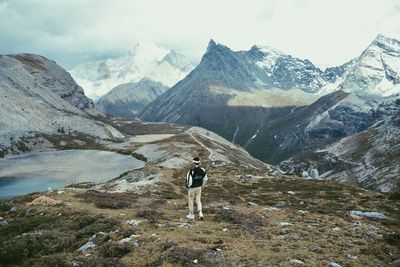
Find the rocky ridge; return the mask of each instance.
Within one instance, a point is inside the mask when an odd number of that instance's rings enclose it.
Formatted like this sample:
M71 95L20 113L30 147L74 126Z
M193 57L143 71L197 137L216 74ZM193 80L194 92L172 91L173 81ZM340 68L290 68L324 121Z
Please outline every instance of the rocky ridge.
M0 111L1 115L0 120L0 146L2 150L7 150L13 147L17 150L24 150L25 145L20 142L22 138L40 134L81 133L103 139L123 138L122 134L112 127L100 121L93 119L93 116L102 116L95 108L92 101L86 97L81 87L77 85L69 74L54 62L40 56L28 54L20 54L18 55L0 56Z

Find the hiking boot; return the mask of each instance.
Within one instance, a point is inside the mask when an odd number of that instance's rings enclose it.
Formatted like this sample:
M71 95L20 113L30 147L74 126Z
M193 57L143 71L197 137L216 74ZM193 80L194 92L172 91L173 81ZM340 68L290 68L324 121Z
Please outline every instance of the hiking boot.
M199 213L199 217L200 219L204 219L204 216L201 210Z
M194 219L194 215L192 214L188 214L186 217L187 219L192 220Z

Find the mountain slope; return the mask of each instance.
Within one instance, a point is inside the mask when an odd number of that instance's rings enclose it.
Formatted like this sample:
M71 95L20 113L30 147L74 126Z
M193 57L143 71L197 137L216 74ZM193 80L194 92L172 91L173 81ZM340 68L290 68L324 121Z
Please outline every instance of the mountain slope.
M379 105L378 111L378 115L380 119L374 126L358 134L350 136L341 140L321 153L327 153L321 161L321 165L331 166L331 169L321 166L320 170L325 171L324 177L337 180L348 181L362 187L372 189L383 192L398 192L400 188L399 168L400 164L400 96L387 99ZM346 169L339 167L347 165Z
M112 58L102 61L87 63L79 65L69 71L78 84L82 86L86 94L91 98L96 100L117 86L121 84L137 82L143 78L147 78L161 83L165 86L171 87L178 81L187 75L193 68L192 64L182 55L173 50L168 50L162 47L159 47L151 43L142 42L137 44L128 54L117 58Z
M246 144L245 148L258 158L270 163L277 164L282 161L297 153L307 151L313 151L346 136L360 132L373 124L375 102L369 98L347 93L343 91L337 91L320 98L311 105L293 109L290 114L281 117L275 118L263 125Z
M96 108L107 114L124 117L131 118L137 115L145 106L169 89L161 83L143 77L139 82L133 83L128 83L119 85L100 98L96 103Z
M201 126L218 133L226 138L244 146L264 124L271 120L288 114L296 106L308 105L320 97L312 93L327 83L321 71L313 66L311 62L300 60L269 47L254 46L248 51L233 52L228 47L218 44L211 40L201 62L188 76L147 106L140 114L140 119L152 121L164 121ZM345 70L332 70L331 75L340 75ZM333 82L336 76L330 78Z
M353 116L340 116L345 119L354 118L347 122L354 127L358 127L367 121L369 123L358 129L355 133L351 133L346 137L342 138L335 143L333 138L328 142L322 143L303 149L303 152L299 152L288 160L281 163L281 167L290 173L294 172L300 175L304 175L308 176L311 171L317 170L320 178L329 179L333 179L346 182L358 186L384 192L398 192L400 188L399 170L400 148L400 126L399 122L400 114L400 99L398 94L375 102L368 113L366 109L362 112L357 112L357 106L353 111ZM334 117L330 117L331 125L335 123ZM326 128L328 120L320 124ZM328 136L329 132L327 130L323 132ZM341 129L347 129L339 124L338 124ZM346 124L343 120L339 122L337 119L336 123L340 122ZM350 100L345 98L343 101L347 102ZM357 113L360 117L354 117ZM350 102L355 106L354 101ZM329 143L333 143L328 146L325 146ZM338 107L342 104L340 101Z
M310 103L317 98L311 94L327 83L320 70L307 60L301 60L287 55L268 47L253 46L249 51L243 51L235 52L226 47L211 40L205 53L199 65L186 77L154 103L155 108L150 104L141 115L142 119L157 121L170 121L184 123L191 123L192 118L199 109L224 105L235 106L281 106L302 105ZM286 93L286 90L297 90L294 97L292 91ZM264 100L271 99L266 103L262 104L260 98ZM191 107L195 108L190 112Z
M124 136L112 127L101 122L91 119L88 114L94 114L98 113L93 107L93 102L84 95L82 88L77 85L69 74L54 62L40 56L27 54L0 56L0 115L0 143L2 147L9 147L14 141L23 136L39 133L52 134L62 132L72 132L76 131L100 138L109 138L122 137Z
M199 65L188 75L169 90L146 107L140 114L141 119L151 121L166 121L185 124L191 124L201 126L217 132L227 138L231 138L235 131L236 125L232 125L236 121L248 121L247 116L243 117L237 110L249 110L245 113L251 114L251 110L255 110L260 118L250 119L256 123L249 128L259 127L260 120L264 120L271 113L276 114L275 110L280 110L282 114L289 112L292 107L311 103L318 97L310 93L315 90L314 85L313 75L320 72L308 61L304 61L286 55L271 48L254 46L248 51L241 51L237 52L231 51L228 47L218 44L211 40L205 53ZM283 78L288 71L297 72L287 79ZM222 122L228 126L218 126ZM224 123L232 118L233 122ZM276 66L280 66L280 71L276 70ZM303 66L309 66L305 70ZM253 134L249 132L244 135ZM303 81L299 77L304 77Z
M270 47L254 46L248 51L231 51L228 47L218 44L211 40L200 64L185 78L145 108L140 115L143 120L156 121L165 121L202 126L238 143L262 159L270 163L276 163L291 156L295 153L307 150L313 146L322 147L343 137L363 131L374 123L374 109L380 98L399 91L398 80L399 56L400 52L399 41L379 35L360 56L338 67L329 68L323 71L314 66L310 61L298 59ZM337 104L303 116L303 112L312 110L316 105L307 106L314 102L318 106L322 102L316 100L327 94L334 93L330 97L335 98L335 92L340 89L351 94ZM381 68L373 67L381 64Z

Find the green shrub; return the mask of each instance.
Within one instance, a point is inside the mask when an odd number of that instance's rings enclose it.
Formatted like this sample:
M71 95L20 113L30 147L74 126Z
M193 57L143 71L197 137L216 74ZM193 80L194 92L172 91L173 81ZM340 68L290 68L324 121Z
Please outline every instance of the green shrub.
M396 234L388 234L384 235L384 241L393 246L397 246L395 247L400 248L400 234L398 233L394 233Z
M266 226L265 219L259 215L255 213L243 213L233 210L218 209L216 213L215 214L214 220L217 222L225 222L238 225L242 227L244 230L248 230L251 231L256 229L256 227L261 226Z
M164 215L160 212L156 210L144 209L142 209L137 212L136 216L140 218L146 219L151 223L156 223L164 219Z
M76 241L74 237L58 231L49 231L51 232L33 233L16 236L0 243L0 262L4 264L18 264L26 260L38 257L42 255L50 255L61 252L66 252L74 250ZM52 265L56 267L61 265ZM40 265L43 266L50 266L48 265Z
M398 192L394 193L393 193L387 198L390 200L397 201L395 200L400 200L400 193Z
M9 237L12 237L36 230L47 230L53 228L54 224L54 221L56 221L56 217L49 215L44 215L42 216L35 216L31 218L15 218L12 222L7 225L0 227L0 241L5 239Z
M0 202L0 211L2 211L6 212L10 210L13 206L9 203L5 202Z
M131 207L132 203L136 202L138 195L134 193L115 193L101 192L93 190L89 190L84 193L77 196L81 198L88 203L93 203L96 207L104 209L119 209Z
M96 219L95 217L91 215L87 215L81 214L78 213L71 216L72 221L71 224L71 228L78 230L88 226L92 224L96 221Z
M174 247L163 254L153 265L158 266L158 265L163 266L163 263L171 263L175 266L192 266L194 260L198 260L198 262L204 266L214 266L205 256L207 251L198 249L199 250L180 247Z
M130 242L118 243L110 242L100 247L99 252L101 256L108 258L112 258L116 257L119 258L133 251L134 249L134 244Z
M23 152L27 152L30 151L29 147L22 141L20 141L15 144L15 145L19 151Z
M29 263L30 266L35 267L46 267L44 266L53 267L69 267L72 265L68 263L68 257L67 257L64 255L45 255L47 256L42 256L38 259L31 260Z
M138 160L142 161L147 162L148 160L144 155L134 152L130 154L132 155L131 156Z

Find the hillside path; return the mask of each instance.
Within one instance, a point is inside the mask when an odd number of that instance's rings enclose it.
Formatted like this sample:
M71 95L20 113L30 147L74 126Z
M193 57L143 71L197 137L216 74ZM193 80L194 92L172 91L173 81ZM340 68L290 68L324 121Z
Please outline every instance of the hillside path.
M190 132L190 136L199 144L204 148L210 153L208 157L211 162L215 160L212 159L213 151L211 149L206 146L201 142Z

